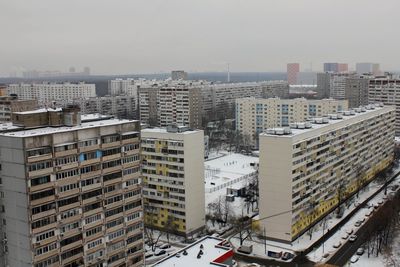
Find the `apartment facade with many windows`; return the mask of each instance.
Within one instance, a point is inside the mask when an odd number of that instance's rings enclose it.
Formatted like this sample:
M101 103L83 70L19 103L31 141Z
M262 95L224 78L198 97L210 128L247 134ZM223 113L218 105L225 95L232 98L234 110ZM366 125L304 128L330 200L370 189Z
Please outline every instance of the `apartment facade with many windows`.
M369 105L365 108L360 108L337 115L332 115L328 118L316 118L312 122L292 124L291 128L280 128L270 129L260 135L260 160L259 175L260 197L260 218L270 218L261 220L261 224L265 229L268 238L290 243L333 210L346 199L375 178L377 174L388 166L393 161L394 153L395 107Z
M53 101L62 100L71 100L83 98L94 97L96 96L96 91L95 84L87 84L83 82L77 83L72 83L67 82L63 83L36 83L28 84L24 83L16 84L12 84L8 85L8 94L16 94L20 100L24 100L35 99L42 105L50 105Z
M24 130L10 131L0 134L0 149L2 205L1 221L3 234L2 242L5 253L1 259L5 266L37 267L52 266L143 266L143 216L140 174L140 128L138 121L110 119L86 122L81 122L78 114L71 115L76 119L70 120L66 116L71 116L58 111L45 117L52 118L47 127L30 127ZM37 112L32 114L22 113L18 114L20 127L22 122L42 120L33 118ZM60 125L60 121L69 121L68 126L64 124ZM30 116L25 120L20 118L24 116Z
M399 136L400 134L400 79L391 77L381 77L379 78L370 79L369 83L368 94L368 99L369 103L383 103L386 105L391 105L396 107L396 135Z
M258 135L269 128L280 127L287 127L290 123L297 122L303 122L312 117L319 117L340 111L349 109L347 100L336 100L332 99L314 100L308 100L304 98L290 99L270 98L266 99L254 98L243 98L236 100L236 128L242 136L248 138L253 146L258 147Z
M152 228L157 228L169 232L173 232L184 236L188 236L204 228L205 223L204 163L204 135L202 130L190 130L185 127L174 127L147 129L141 130L142 142L141 150L142 158L143 192L145 215L145 223Z

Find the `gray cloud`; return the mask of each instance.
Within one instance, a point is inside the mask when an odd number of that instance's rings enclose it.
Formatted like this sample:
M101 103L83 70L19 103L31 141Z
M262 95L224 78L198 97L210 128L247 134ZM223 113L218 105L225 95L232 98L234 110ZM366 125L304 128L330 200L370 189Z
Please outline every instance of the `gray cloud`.
M313 61L314 69L321 68L323 62L336 61L353 63L363 61L380 62L383 68L391 70L399 69L398 53L399 41L397 30L400 20L398 13L400 1L396 0L377 1L373 0L190 0L34 0L1 0L0 5L0 74L7 75L10 70L17 68L64 71L70 66L75 66L79 69L89 65L94 73L140 73L166 71L177 68L192 71L218 71L226 68L225 62L230 62L232 71L267 71L284 70L286 62L301 62L304 66Z

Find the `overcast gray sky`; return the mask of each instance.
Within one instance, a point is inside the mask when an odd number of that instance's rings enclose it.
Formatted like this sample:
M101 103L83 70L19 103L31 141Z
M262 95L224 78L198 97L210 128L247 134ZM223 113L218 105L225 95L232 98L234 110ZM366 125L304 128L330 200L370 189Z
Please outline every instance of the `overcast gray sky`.
M0 75L8 75L11 70L29 69L66 71L70 66L75 66L78 70L88 65L95 74L151 73L183 68L188 71L223 71L229 61L232 71L284 71L286 62L299 62L307 69L312 61L314 71L321 69L323 62L348 62L352 68L355 62L379 62L384 70L400 70L399 53L400 0L153 0L0 0Z

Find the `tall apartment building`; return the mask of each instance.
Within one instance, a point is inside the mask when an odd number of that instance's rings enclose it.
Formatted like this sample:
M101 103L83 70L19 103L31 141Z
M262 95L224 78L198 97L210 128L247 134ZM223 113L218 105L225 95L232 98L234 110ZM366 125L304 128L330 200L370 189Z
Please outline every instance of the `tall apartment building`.
M161 128L145 129L141 131L142 141L142 159L143 193L145 213L145 222L148 226L161 229L181 235L188 236L202 229L205 225L204 158L204 135L202 130L190 130L186 127L178 126L171 126L166 128Z
M378 78L370 79L369 84L368 99L369 103L376 103L380 102L386 105L391 105L396 107L396 135L399 136L400 134L400 79L396 79L389 77L384 78Z
M304 98L290 99L269 98L268 99L244 98L236 100L236 128L242 135L249 139L251 143L254 147L258 147L258 135L269 128L282 127L287 127L290 123L297 122L302 122L314 117L319 117L348 109L348 104L347 100L336 100L332 99L314 100L308 100Z
M77 83L39 83L27 84L23 83L19 84L10 84L8 87L8 95L16 94L20 100L26 100L35 99L42 105L51 105L53 101L58 101L56 100L64 101L68 100L69 101L82 98L95 97L96 93L95 84L87 84L83 82Z
M119 78L118 79L110 80L108 86L109 93L111 96L122 95L134 96L137 97L138 91L138 89L144 80L137 80L129 78L124 80Z
M186 71L180 70L176 70L171 72L171 79L174 80L187 80L188 78L188 73L184 72Z
M376 63L356 63L356 72L361 75L365 74L380 75L381 73L380 68L380 64Z
M73 103L79 105L83 114L87 114L98 113L106 115L111 115L117 118L128 119L139 119L137 101L137 96L123 95L116 95L114 96L93 97L85 99L80 99L73 101Z
M342 73L336 72L337 73L329 72L322 73L317 73L317 96L320 98L324 98L328 97L340 100L345 99L346 79L350 77L354 77L355 73L343 72Z
M288 63L287 66L287 80L290 86L297 83L297 75L300 71L300 64L298 63Z
M266 232L267 238L290 243L355 193L362 187L375 178L376 174L383 170L394 160L394 131L395 107L370 105L366 107L344 112L340 115L333 115L328 118L317 118L311 123L299 123L291 125L291 129L271 129L260 135L260 164L259 168L260 218L269 218L260 221Z
M234 118L235 99L247 97L266 98L276 97L285 98L289 98L289 84L285 81L265 81L263 82L230 83L228 84L210 84L202 86L203 116L211 120L219 119L218 116L223 116L226 118Z
M25 111L34 110L38 108L38 104L37 100L19 100L18 97L14 96L0 96L0 122L4 122L11 121L11 116L13 112L18 112Z
M370 102L368 102L368 97L369 79L373 77L365 76L352 76L354 77L349 77L345 79L345 97L349 102L349 106L350 108L354 108L366 105Z
M1 251L5 252L0 259L5 266L37 267L48 266L143 266L143 216L140 174L140 127L138 121L110 119L84 122L76 108L41 110L14 114L13 123L22 129L0 133L0 152L1 200Z
M323 66L324 72L335 72L333 73L340 72L347 72L348 70L348 64L346 63L324 63L324 68Z
M165 127L172 124L176 124L193 128L202 128L202 106L201 89L197 87L188 86L184 84L168 85L161 84L156 86L148 88L139 88L139 96L140 116L141 122L148 124L151 126Z

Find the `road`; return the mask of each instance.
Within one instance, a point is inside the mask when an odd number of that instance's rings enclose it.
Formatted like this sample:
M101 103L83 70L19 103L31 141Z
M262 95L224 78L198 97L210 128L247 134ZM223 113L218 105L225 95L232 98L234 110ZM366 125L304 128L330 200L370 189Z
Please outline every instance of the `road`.
M354 255L358 248L362 246L367 241L369 237L366 230L367 229L375 228L378 223L379 225L379 218L383 212L382 206L376 210L369 219L365 221L356 233L358 237L355 242L350 242L348 241L341 246L336 252L327 262L327 263L339 266L344 266L350 259ZM382 205L389 205L389 202L386 202ZM400 194L400 191L397 191L397 194ZM353 227L354 230L357 227Z

